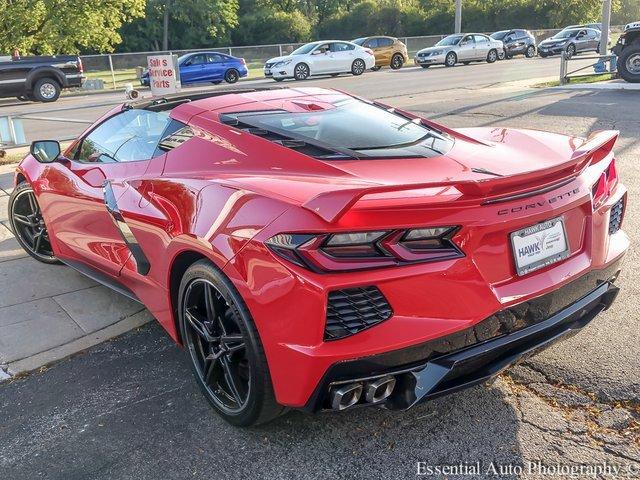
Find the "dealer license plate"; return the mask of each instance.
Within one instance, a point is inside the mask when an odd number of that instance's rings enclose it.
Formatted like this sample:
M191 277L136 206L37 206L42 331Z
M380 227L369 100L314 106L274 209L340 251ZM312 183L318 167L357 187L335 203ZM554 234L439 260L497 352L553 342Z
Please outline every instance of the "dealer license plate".
M558 217L511 233L512 248L518 275L524 275L567 258L570 253L563 217Z

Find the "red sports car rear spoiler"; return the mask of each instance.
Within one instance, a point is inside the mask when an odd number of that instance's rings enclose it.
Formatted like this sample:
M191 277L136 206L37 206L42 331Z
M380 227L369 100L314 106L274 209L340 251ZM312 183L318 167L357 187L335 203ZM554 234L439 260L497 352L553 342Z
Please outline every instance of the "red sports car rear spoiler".
M489 177L485 174L477 173L470 173L469 177L479 176L482 178L471 178L423 183L401 184L339 189L320 193L304 203L303 208L310 210L328 222L335 222L363 197L373 194L452 186L456 189L467 199L486 199L537 190L565 179L577 176L589 165L596 163L605 158L611 151L619 135L619 131L599 131L590 135L587 140L576 149L568 161L548 169L528 172L506 177Z

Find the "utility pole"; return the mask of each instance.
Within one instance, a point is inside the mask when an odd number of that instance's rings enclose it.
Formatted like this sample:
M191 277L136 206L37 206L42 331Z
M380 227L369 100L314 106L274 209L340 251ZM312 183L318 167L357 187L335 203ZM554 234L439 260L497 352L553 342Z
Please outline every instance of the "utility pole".
M601 35L600 48L599 53L602 55L606 55L608 50L609 34L610 27L611 5L611 0L603 0L602 13L602 30Z
M170 0L165 0L164 10L163 15L163 34L162 49L167 52L169 48L168 42L169 43L168 38L169 20Z
M462 9L462 0L455 0L455 32L453 33L461 33Z

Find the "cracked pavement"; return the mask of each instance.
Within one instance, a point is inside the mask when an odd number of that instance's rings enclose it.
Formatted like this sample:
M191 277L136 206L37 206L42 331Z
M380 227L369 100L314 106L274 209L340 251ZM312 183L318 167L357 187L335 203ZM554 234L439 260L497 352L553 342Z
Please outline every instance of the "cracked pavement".
M620 470L594 478L638 478L640 474L640 356L637 270L640 259L638 246L640 177L640 97L634 92L540 90L512 87L452 89L445 92L412 94L386 98L384 102L420 112L449 126L506 126L542 129L583 136L596 129L615 128L622 130L617 151L618 170L629 191L629 206L623 226L633 241L617 284L622 288L616 303L577 335L550 348L501 375L491 386L480 386L397 413L374 409L311 415L293 411L269 425L243 430L228 426L213 413L194 383L184 353L174 346L157 324L150 324L35 374L0 385L0 471L10 479L159 478L209 477L218 478L409 478L416 475L418 461L437 466L479 462L484 469L489 465L520 465L540 461L547 465L610 465ZM545 478L539 471L501 475L505 478ZM487 475L446 475L448 479L482 477Z

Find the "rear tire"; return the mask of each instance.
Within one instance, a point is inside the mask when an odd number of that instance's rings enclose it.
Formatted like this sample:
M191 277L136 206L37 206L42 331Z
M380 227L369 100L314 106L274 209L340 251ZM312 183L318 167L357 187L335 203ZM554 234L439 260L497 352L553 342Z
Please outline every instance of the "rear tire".
M535 47L533 45L529 45L531 46L528 46L526 51L525 53L525 57L527 58L531 58L535 57L536 51Z
M59 83L55 80L47 77L37 80L33 88L33 95L36 100L40 102L46 103L55 102L59 98L61 91L61 87Z
M179 322L181 337L197 383L214 410L229 423L236 426L249 426L269 422L287 410L276 402L264 349L251 316L242 298L230 281L207 260L200 260L187 269L181 281L179 292ZM186 315L187 310L191 315L189 320Z
M632 83L640 83L640 44L636 43L629 46L624 49L618 59L617 67L619 76L626 81Z
M430 65L426 65L422 64L424 65L420 65L423 69L427 69L431 66Z
M457 61L457 56L454 52L450 52L446 55L445 60L445 66L448 67L453 67L456 65Z
M351 72L354 76L358 76L363 74L366 69L366 65L363 59L355 59L352 64L351 71Z
M282 82L284 79L285 78L272 78L277 82Z
M470 64L472 62L468 61L464 61L466 62L462 62L465 66Z
M239 72L235 69L230 69L226 71L225 76L224 78L227 83L232 84L236 83L239 79Z
M400 54L394 54L392 57L390 64L390 68L394 70L397 70L402 68L404 64L404 57Z
M498 53L496 49L492 49L488 52L487 56L487 60L486 58L487 63L493 63L497 61L498 57Z

